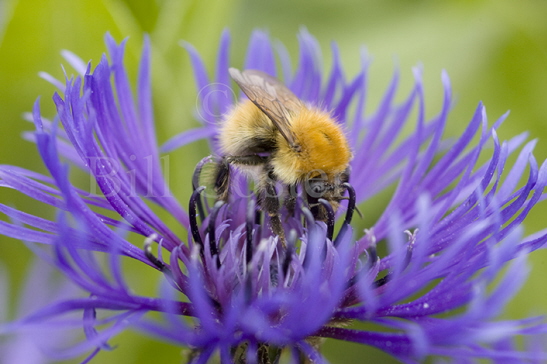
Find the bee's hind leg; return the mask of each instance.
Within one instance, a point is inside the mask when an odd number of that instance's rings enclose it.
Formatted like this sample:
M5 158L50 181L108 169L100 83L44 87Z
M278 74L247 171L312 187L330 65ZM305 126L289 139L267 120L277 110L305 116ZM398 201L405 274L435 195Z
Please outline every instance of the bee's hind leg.
M217 200L228 202L229 198L230 176L231 173L230 168L228 157L222 157L218 162L216 166L215 173L214 189L217 196Z
M244 156L224 156L218 161L215 176L215 191L217 194L217 199L227 202L229 197L230 175L230 164L245 166L258 166L263 165L264 171L261 178L258 182L257 193L257 204L270 216L270 226L274 234L278 236L284 248L285 246L285 236L279 213L280 208L280 204L276 188L277 179L273 172L273 168L268 162L270 157L257 155L248 155Z
M265 177L259 182L258 195L258 202L262 209L270 216L270 226L273 233L279 237L283 247L286 246L285 240L285 235L279 214L280 206L279 200L276 189L276 179L273 173L272 167L268 165L266 169Z
M221 157L217 164L215 172L215 179L214 188L217 195L217 200L228 202L229 198L230 178L231 177L230 164L242 166L253 166L262 165L267 162L268 157L251 154L253 155L235 156L228 155Z

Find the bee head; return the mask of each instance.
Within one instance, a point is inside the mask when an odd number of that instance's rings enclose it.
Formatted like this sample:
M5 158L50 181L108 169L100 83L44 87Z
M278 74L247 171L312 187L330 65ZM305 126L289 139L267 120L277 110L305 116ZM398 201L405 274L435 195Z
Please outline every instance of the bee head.
M332 189L332 185L331 185L326 181L325 181L318 179L312 179L308 181L308 185L306 187L306 193L310 196L314 198L323 198L323 197L327 190Z
M322 198L329 199L336 198L337 194L341 198L346 188L341 185L349 181L350 169L349 165L346 169L339 173L327 173L321 170L315 170L309 173L303 184L306 194L311 197L317 199Z
M350 167L348 166L345 170L340 173L334 174L329 174L319 170L314 171L310 176L303 184L308 203L310 205L312 212L317 219L322 220L326 217L324 209L318 202L319 199L323 199L329 202L336 213L341 200L346 199L344 195L346 188L343 184L349 181Z

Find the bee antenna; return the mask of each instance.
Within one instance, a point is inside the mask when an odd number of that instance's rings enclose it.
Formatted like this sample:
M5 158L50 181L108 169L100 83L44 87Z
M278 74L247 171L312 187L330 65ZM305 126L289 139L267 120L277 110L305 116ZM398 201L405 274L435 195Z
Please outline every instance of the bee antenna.
M220 263L219 252L216 241L215 230L215 225L217 216L222 206L225 204L224 201L217 201L214 206L209 217L209 222L207 231L209 235L209 243L211 256L216 256L216 260L217 268L220 268Z
M327 212L327 222L326 220L327 228L327 238L332 241L333 241L334 226L335 220L334 212L330 203L326 200L321 198L318 202L323 205L323 206Z
M253 254L253 230L255 223L256 219L256 215L255 208L256 204L255 200L251 198L248 203L247 207L246 222L246 263L247 265L251 262Z
M199 232L199 228L197 224L196 215L196 203L200 198L201 192L207 187L201 186L195 189L190 198L189 205L189 210L190 228L193 240L196 244L200 246L200 252L203 256L203 242Z
M353 214L356 209L356 196L354 188L347 182L346 182L342 184L347 190L349 195L348 204L345 220L346 224L350 224L353 216ZM359 215L362 217L362 216L358 209L357 210Z

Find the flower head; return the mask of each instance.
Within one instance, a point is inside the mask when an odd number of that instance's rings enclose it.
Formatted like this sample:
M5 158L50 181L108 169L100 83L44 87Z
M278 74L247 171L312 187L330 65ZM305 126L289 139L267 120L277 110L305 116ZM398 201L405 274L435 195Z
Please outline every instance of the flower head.
M215 77L210 78L197 51L187 44L199 93L197 116L202 126L177 135L158 148L155 136L150 86L149 45L146 39L135 96L122 64L124 48L107 35L110 61L104 56L96 67L81 67L75 55L68 58L84 75L56 83L62 92L53 96L58 116L51 122L43 118L36 102L32 116L37 130L26 137L35 141L50 176L11 166L0 166L1 183L60 210L54 222L0 204L1 211L14 221L0 223L0 233L23 240L44 259L54 265L85 294L61 298L1 329L6 332L31 327L83 328L84 340L58 354L59 358L112 348L107 341L128 326L192 349L191 359L202 363L219 354L222 362L264 362L265 354L277 359L285 347L295 362L307 357L313 362L323 362L319 349L323 338L334 338L376 347L405 362L417 362L430 355L456 359L546 360L547 353L540 349L518 350L512 345L516 336L543 334L547 329L541 318L496 322L504 306L526 279L525 255L546 244L546 231L523 238L521 225L531 208L542 198L547 179L547 166L539 166L532 153L535 141L525 143L525 134L500 143L495 132L507 115L489 126L484 106L480 103L462 135L453 141L442 136L452 103L449 77L443 73L444 97L440 112L432 118L426 118L421 69L414 69L415 85L401 104L394 101L399 79L397 72L375 111L367 102L368 59L363 55L361 71L353 78L346 78L334 45L332 70L324 77L317 43L305 30L299 34L300 54L295 72L283 47L278 49L281 69L277 70L274 50L266 33L253 32L244 69L256 69L278 77L304 102L327 110L345 130L353 155L351 176L338 218L342 222L335 228L334 213L326 202L326 221L316 221L305 202L298 198L293 216L282 210L282 226L287 233L286 246L270 230L244 175L235 175L230 186L234 192L229 202L210 204L193 168L186 167L195 187L187 209L174 197L162 172L162 155L200 138L209 139L212 155L219 155L218 134L224 116L241 97L230 89L227 31L222 36ZM121 269L121 258L135 260L164 274L165 280L157 296L138 295ZM367 213L376 206L366 202L385 190L391 198L373 225L362 231L351 226L356 203ZM69 178L69 166L63 159L92 176L94 193L76 187ZM183 237L156 214L158 206L189 232ZM384 332L357 328L358 321L383 326ZM197 172L215 157L207 157L198 164ZM510 154L518 154L514 163L506 166ZM414 127L408 135L402 131L410 123ZM68 314L76 311L84 315L76 319ZM159 321L148 314L162 312ZM376 247L387 247L384 255Z

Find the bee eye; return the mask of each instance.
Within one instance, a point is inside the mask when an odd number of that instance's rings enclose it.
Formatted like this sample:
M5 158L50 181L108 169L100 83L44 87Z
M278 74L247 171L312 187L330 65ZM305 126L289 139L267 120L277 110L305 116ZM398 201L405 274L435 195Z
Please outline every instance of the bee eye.
M341 184L349 181L349 179L351 172L351 166L348 166L340 175L340 180Z
M314 197L321 197L325 191L326 186L324 182L322 181L315 181L311 180L309 185L310 189L310 195Z

